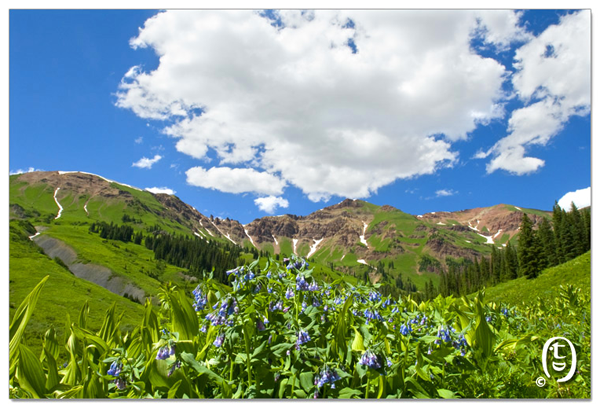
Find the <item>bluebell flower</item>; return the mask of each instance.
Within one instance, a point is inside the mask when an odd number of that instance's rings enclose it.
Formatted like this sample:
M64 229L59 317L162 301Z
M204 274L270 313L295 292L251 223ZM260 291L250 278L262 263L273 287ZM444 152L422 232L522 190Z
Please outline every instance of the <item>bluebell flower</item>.
M224 341L225 337L225 335L223 334L221 335L216 337L215 342L214 340L213 345L217 347L221 347Z
M306 332L302 330L300 330L300 332L298 334L298 338L296 343L296 347L299 351L300 348L300 345L304 344L310 341L311 340L310 335Z
M121 390L125 389L126 387L126 380L123 378L117 378L115 381L115 383L118 389Z
M380 293L375 291L371 291L369 295L369 300L373 302L377 302L381 300L381 295Z
M328 383L330 384L332 389L335 389L335 382L339 380L340 377L335 370L331 370L327 365L321 370L320 374L315 377L315 385L319 388Z
M294 293L292 289L290 288L288 288L285 294L286 299L290 299L294 297Z
M367 366L373 369L377 369L381 368L381 364L378 358L372 351L368 350L363 353L363 354L360 359L359 364Z
M122 369L122 365L121 364L114 361L107 372L108 375L111 375L117 377L120 375Z

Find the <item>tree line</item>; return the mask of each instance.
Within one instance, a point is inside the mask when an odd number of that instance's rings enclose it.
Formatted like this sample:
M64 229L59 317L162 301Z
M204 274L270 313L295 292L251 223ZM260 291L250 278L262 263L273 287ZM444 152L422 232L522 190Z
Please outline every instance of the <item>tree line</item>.
M539 223L536 230L528 215L523 212L517 248L508 241L505 248L498 249L493 245L491 255L472 259L446 259L447 271L440 274L440 283L437 290L431 280L425 285L424 298L433 298L439 294L443 296L454 295L459 296L472 293L484 287L496 285L502 282L525 276L529 279L535 278L546 268L559 265L585 253L590 250L591 240L591 213L589 208L580 211L573 203L569 213L555 203L551 223L545 216ZM422 264L423 269L434 264L438 261L426 259Z

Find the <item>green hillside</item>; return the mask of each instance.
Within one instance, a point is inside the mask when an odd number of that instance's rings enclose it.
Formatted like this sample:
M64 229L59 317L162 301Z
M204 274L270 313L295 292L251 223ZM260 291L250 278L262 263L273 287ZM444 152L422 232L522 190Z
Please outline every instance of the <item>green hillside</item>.
M502 283L486 290L486 300L498 303L504 303L512 305L531 305L538 302L538 298L543 302L552 301L558 294L558 288L562 285L570 284L580 289L584 292L591 293L591 251L561 265L544 270L536 279L528 279L524 277Z

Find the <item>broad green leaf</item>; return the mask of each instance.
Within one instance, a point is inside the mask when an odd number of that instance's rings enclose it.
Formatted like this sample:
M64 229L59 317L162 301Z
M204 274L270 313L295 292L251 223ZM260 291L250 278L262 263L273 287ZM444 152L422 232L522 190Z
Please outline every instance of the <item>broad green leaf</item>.
M170 388L168 394L168 398L171 399L175 398L177 391L182 382L182 380L179 380Z
M437 389L439 396L445 399L453 399L457 398L455 393L452 391L445 389Z
M313 379L313 373L311 372L304 372L299 375L300 383L302 387L307 393L311 391L311 390L314 386Z
M345 387L339 391L338 398L343 399L350 399L354 397L358 397L362 396L363 393L361 391L357 390L347 387Z
M353 326L354 332L355 330L355 335L354 339L352 343L352 351L362 351L362 352L366 351L364 347L363 341L363 337L362 336L357 329Z
M10 340L9 347L9 353L10 369L11 377L18 362L19 345L21 342L22 336L34 310L42 288L49 277L47 274L35 287L27 296L20 305L13 317L13 319L9 327L9 336Z
M46 379L42 365L39 360L27 346L21 344L19 347L19 359L17 372L16 376L21 387L32 394L33 398L40 398L45 396L46 390Z

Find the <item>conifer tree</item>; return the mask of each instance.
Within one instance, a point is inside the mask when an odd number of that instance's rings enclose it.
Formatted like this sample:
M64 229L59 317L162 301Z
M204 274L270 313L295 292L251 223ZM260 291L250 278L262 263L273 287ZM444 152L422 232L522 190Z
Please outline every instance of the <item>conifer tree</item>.
M529 279L537 277L540 271L540 258L541 246L533 230L532 223L527 214L523 213L519 239L519 262L523 275Z

